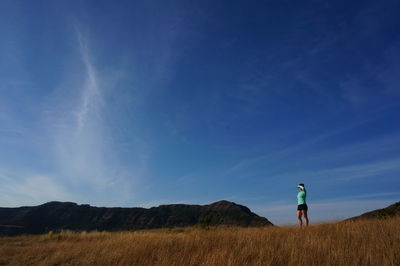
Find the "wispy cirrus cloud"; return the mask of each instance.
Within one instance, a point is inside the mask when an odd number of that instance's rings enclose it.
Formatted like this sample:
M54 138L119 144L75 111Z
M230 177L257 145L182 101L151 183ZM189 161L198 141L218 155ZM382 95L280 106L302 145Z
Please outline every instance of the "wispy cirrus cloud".
M305 176L322 177L328 177L334 180L344 181L348 181L356 179L381 176L386 174L390 176L391 174L396 173L396 174L400 173L400 158L393 158L395 159L376 161L367 163L351 165L347 166L332 168L319 171L311 172L305 174Z
M258 163L266 164L275 162L280 161L288 157L310 150L313 146L323 142L325 142L334 137L353 129L368 123L375 118L371 115L368 119L364 119L352 124L340 127L334 129L318 135L310 137L307 139L300 141L294 145L287 146L281 147L283 148L273 150L264 155L251 157L242 160L238 162L229 168L225 170L222 174L224 176L232 175L243 169L249 168ZM304 160L304 157L300 158Z
M81 66L77 65L77 69L82 68L83 72L78 75L79 80L68 80L64 82L50 102L50 107L46 107L46 114L44 122L48 134L53 141L51 153L55 162L55 175L66 183L72 189L79 191L80 201L106 205L113 204L123 204L134 197L134 186L146 167L148 156L145 146L137 143L135 151L135 161L128 165L120 160L120 149L125 149L118 140L113 130L122 130L118 128L114 128L115 124L109 123L110 107L105 100L106 93L118 93L116 89L110 87L116 83L114 74L100 73L94 62L89 46L88 38L77 29L78 50ZM114 120L124 121L119 116L124 114L113 113Z
M71 102L67 104L71 107L70 113L61 114L59 121L62 126L55 132L55 152L58 158L59 165L69 178L93 183L93 185L106 185L104 175L107 175L105 157L104 159L105 152L109 152L110 148L105 146L104 138L105 132L102 119L102 99L101 82L98 78L95 68L91 60L87 44L82 35L78 32L79 51L84 68L83 83L77 84L77 88L67 88L71 91L75 91L77 98L61 99ZM60 111L55 107L55 112Z
M103 102L103 98L97 74L93 64L90 57L87 41L84 40L81 33L78 31L79 50L84 67L86 72L84 84L82 88L82 92L80 101L76 109L77 120L78 124L77 129L79 133L87 124L89 118L98 119L100 118L101 107Z
M267 180L288 180L295 179L300 177L307 180L308 183L314 183L314 184L323 182L325 184L340 183L373 177L378 177L390 179L397 177L400 172L400 158L391 158L393 159L381 160L377 160L365 163L353 164L349 164L337 167L328 167L317 170L303 170L295 169L276 174L266 176Z

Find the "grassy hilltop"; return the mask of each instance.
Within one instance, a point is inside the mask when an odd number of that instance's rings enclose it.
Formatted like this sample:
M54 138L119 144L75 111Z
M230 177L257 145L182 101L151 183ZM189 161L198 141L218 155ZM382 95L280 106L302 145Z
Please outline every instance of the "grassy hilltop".
M66 231L60 233L31 236L0 237L0 265L169 265L312 265L400 265L400 216L386 219L374 219L315 225L301 229L294 227L278 227L244 228L233 227L227 228L212 228L208 230L197 228L190 228L155 230L128 232L107 232L77 233Z

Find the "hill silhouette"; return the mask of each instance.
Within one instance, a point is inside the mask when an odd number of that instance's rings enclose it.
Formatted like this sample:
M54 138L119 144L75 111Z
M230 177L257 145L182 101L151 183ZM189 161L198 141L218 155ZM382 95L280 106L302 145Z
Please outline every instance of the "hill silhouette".
M0 234L5 235L30 234L38 234L65 229L72 230L104 230L108 231L165 228L190 226L199 225L222 225L248 227L249 226L269 226L273 225L270 221L251 212L247 207L223 200L207 205L192 205L180 204L162 205L147 209L145 208L95 207L88 205L81 205L71 202L50 202L37 206L13 208L0 208Z
M400 201L398 202L393 204L385 208L379 209L364 213L358 216L353 217L346 220L359 220L364 219L387 218L396 216L400 216Z

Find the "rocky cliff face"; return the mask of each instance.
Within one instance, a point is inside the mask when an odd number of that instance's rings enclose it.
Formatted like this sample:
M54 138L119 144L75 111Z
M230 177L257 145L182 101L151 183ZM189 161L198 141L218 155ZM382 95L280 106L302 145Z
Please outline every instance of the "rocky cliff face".
M190 226L202 224L205 225L224 225L248 227L249 226L269 226L273 224L265 218L258 216L250 211L247 207L226 201L220 201L207 205L187 205L183 204L163 205L149 209L143 208L115 208L95 207L68 202L50 202L42 205L31 207L9 208L0 208L0 234L12 235L26 233L32 234L45 233L52 230L55 231L63 229L76 230L125 230L146 229Z

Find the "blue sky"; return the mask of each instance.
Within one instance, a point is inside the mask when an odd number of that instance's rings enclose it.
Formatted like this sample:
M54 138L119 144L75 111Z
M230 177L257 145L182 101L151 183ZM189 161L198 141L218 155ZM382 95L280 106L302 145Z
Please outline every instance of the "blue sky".
M344 218L389 205L400 198L400 41L400 3L396 1L316 1L0 1L0 206L36 205L53 200L70 201L98 206L153 206L172 203L205 204L224 199L245 205L277 224L295 223L297 183L306 183L311 221L328 221Z

